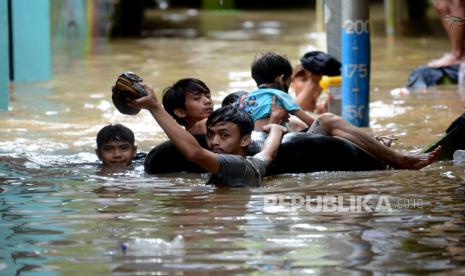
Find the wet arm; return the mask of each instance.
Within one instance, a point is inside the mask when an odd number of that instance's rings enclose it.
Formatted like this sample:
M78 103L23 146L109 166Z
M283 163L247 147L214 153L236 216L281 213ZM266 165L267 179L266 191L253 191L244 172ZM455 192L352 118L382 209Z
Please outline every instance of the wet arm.
M280 125L272 124L263 126L263 130L269 132L269 134L264 143L261 151L253 156L263 160L269 163L274 160L278 151L281 141L283 134L287 132L286 128Z
M196 163L209 172L216 173L219 171L219 162L216 154L201 147L195 138L178 124L166 111L153 94L153 89L145 85L144 87L148 93L148 95L132 102L131 101L131 106L147 109L152 115L169 138L186 159Z
M298 110L293 112L293 115L297 117L305 123L309 128L315 120L315 119L304 111L302 110Z

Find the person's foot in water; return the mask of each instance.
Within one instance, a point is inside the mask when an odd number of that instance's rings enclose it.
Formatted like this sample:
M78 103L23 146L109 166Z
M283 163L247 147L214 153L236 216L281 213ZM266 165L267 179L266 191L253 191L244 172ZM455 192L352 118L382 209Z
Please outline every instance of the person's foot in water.
M465 61L465 57L463 56L457 57L456 55L449 53L448 53L437 59L435 59L429 62L428 65L430 67L438 68L443 67L460 64L461 63L464 61Z
M403 169L418 170L429 165L433 162L438 158L442 151L442 147L438 145L433 151L426 153L413 154L407 153L401 155L397 162L392 166L396 169Z

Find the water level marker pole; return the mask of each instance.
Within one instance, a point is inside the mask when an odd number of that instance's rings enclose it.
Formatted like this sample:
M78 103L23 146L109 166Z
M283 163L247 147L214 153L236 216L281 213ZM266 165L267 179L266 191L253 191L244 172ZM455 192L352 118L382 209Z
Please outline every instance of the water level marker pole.
M369 124L369 94L370 72L370 41L369 18L369 0L346 0L342 2L342 32L341 39L342 49L341 53L342 57L342 117L354 125L360 127L367 127Z

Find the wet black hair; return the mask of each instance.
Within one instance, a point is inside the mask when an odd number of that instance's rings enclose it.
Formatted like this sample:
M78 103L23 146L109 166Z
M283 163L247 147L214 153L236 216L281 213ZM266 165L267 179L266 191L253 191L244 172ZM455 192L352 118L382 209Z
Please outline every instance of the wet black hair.
M122 141L129 142L133 146L135 142L134 134L132 130L123 125L119 124L111 124L102 128L98 133L96 138L97 148L98 150L105 144L112 141Z
M232 105L227 105L214 111L208 118L206 123L207 129L208 129L221 122L229 122L233 123L237 125L240 131L241 137L246 135L250 135L254 128L254 123L251 117L247 112L243 111Z
M304 54L300 60L303 68L315 74L331 76L337 76L341 75L341 63L334 57L329 54L319 51L312 51Z
M251 66L251 71L252 77L255 81L258 87L259 86L266 83L273 83L278 76L284 75L285 79L290 78L292 74L293 69L289 61L286 57L272 52L268 52L257 58L253 62Z
M186 96L185 96L187 92L191 92L210 93L210 90L205 83L198 79L194 78L187 78L179 80L171 86L166 88L163 92L162 104L165 109L180 125L187 126L186 120L175 115L174 111L179 108L185 109L185 104Z
M222 107L236 103L239 98L245 95L248 95L249 92L245 91L237 91L229 94L224 98L221 105Z

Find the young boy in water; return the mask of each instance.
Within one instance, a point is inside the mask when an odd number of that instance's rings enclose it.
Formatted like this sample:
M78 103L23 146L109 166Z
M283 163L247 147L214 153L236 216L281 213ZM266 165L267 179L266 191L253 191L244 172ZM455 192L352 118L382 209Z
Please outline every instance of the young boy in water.
M280 125L271 124L264 126L263 130L269 133L261 151L252 157L246 157L246 150L251 141L251 133L254 127L254 123L248 114L231 105L227 105L211 113L206 122L208 150L201 147L193 136L179 125L162 106L154 95L152 88L147 85L143 85L149 95L127 103L130 107L147 109L162 128L170 139L186 159L196 163L213 174L207 184L224 185L230 187L259 187L268 165L276 156L283 134L288 130Z
M95 151L99 159L105 168L124 168L130 166L134 158L136 157L137 147L135 143L134 133L128 128L120 124L111 124L102 128L98 133L96 138L97 148Z
M162 102L165 109L180 125L184 126L187 131L192 134L205 134L206 130L205 123L207 118L213 111L213 105L209 88L201 80L193 78L187 78L176 81L176 83L164 90Z

